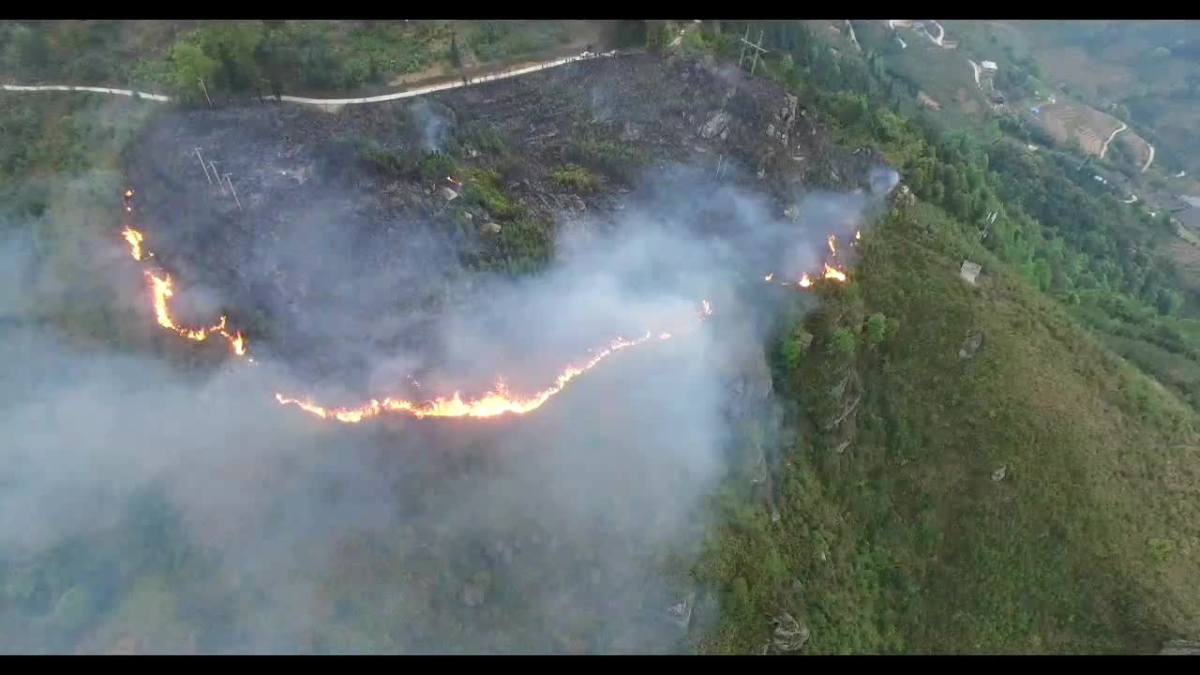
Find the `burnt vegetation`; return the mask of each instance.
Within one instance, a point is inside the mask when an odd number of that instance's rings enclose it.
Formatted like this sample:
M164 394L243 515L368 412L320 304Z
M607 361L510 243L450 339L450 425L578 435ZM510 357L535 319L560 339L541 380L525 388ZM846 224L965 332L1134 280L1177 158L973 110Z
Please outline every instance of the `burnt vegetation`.
M470 294L474 278L531 278L546 270L564 228L593 214L614 212L640 193L639 178L681 163L767 196L782 213L798 191L859 189L867 169L887 164L901 173L904 190L858 245L850 282L788 297L786 315L771 319L764 369L738 385L774 396L771 414L739 420L726 479L707 502L713 521L699 556L655 558L676 595L637 599L627 633L613 638L583 605L613 581L591 556L600 544L634 552L645 543L572 531L557 538L544 523L489 523L447 532L435 515L502 470L482 437L453 439L454 452L414 462L394 496L404 514L435 514L397 531L346 536L316 593L319 623L299 650L376 652L438 643L448 651L697 649L718 652L1144 652L1197 629L1195 463L1200 351L1188 293L1152 246L1169 226L1085 189L1079 166L1022 150L1033 131L1013 123L998 142L944 130L919 113L915 88L870 57L836 54L802 25L781 21L763 26L770 54L752 78L735 68L744 24L704 25L670 45L681 26L629 21L618 32L649 51L433 95L431 119L403 101L327 112L279 105L173 108L134 121L132 101L108 107L92 96L20 100L0 94L0 179L6 226L62 284L40 291L39 319L77 340L135 352L149 348L139 317L104 288L76 291L101 267L90 243L110 235L122 181L138 187L140 217L158 253L188 286L207 285L256 347L353 389L369 381L364 355L424 345L436 311ZM208 650L241 643L255 607L246 588L225 578L159 495L147 490L101 534L62 541L32 557L0 556L0 650L103 651L136 633L135 649ZM167 41L130 76L136 82L171 82L194 103L204 98L188 81L199 73L219 92L269 91L294 82L317 88L354 87L429 64L423 44L497 57L549 48L511 26L483 24L457 35L381 24L373 27L194 26ZM13 35L11 62L50 78L71 34L21 26ZM232 175L242 207L207 180L194 149ZM282 253L264 265L250 253L289 240L338 262ZM158 344L169 360L206 373L218 361ZM543 585L569 589L552 614L528 601ZM674 616L669 646L629 635ZM585 569L539 567L537 560L563 548ZM978 286L958 277L964 259L983 265ZM354 492L356 481L329 477L321 489ZM374 326L367 334L344 336L343 325ZM379 305L403 324L380 321ZM89 28L99 42L114 28ZM1018 74L1004 88L1026 87Z

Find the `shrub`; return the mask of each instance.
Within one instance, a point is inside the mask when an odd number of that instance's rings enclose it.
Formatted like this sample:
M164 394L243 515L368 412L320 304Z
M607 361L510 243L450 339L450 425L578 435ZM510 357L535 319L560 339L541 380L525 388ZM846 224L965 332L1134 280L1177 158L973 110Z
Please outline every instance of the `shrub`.
M875 346L881 343L886 336L888 327L885 315L881 313L875 313L868 318L866 325L866 331L868 344Z
M457 172L457 167L453 159L448 155L438 152L430 152L424 154L418 165L418 173L422 179L432 181L441 181L447 176L451 176Z
M574 165L569 165L555 171L551 175L552 180L560 186L582 192L593 192L597 187L599 182L596 176L585 168Z
M844 355L849 355L854 352L856 345L856 339L854 333L848 328L839 328L832 333L830 340L830 344L831 348L835 354Z
M474 170L470 172L468 183L464 191L463 197L467 202L477 204L487 210L493 217L502 218L508 218L515 217L521 210L498 188L499 178L495 172L484 170Z

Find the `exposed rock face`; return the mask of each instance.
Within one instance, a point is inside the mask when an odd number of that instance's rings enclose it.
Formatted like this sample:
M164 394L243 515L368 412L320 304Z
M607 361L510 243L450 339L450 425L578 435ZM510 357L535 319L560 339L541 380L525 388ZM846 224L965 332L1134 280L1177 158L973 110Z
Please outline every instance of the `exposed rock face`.
M964 280L973 285L977 285L977 278L981 271L981 267L979 264L969 261L964 261L960 270L960 275Z
M1172 640L1165 643L1159 654L1162 655L1200 655L1200 641L1178 640Z
M776 651L786 653L800 650L811 636L808 628L786 612L770 620L775 627L771 640L764 648L763 652Z
M975 333L969 335L964 341L959 353L960 358L965 359L973 358L976 353L982 345L983 338L981 334Z
M727 130L732 119L731 113L721 110L712 114L700 129L700 133L701 137L707 140L718 136Z
M696 592L692 591L678 603L668 608L668 615L682 628L686 629L690 622L693 611L694 603Z
M798 105L798 97L785 93L783 103L774 115L767 127L767 135L787 148L790 133L795 125Z

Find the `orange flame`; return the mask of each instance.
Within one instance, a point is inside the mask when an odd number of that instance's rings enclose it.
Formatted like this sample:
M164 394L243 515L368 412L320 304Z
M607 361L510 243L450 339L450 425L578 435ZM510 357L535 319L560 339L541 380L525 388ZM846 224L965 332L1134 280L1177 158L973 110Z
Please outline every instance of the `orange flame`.
M214 333L220 334L229 344L232 352L238 356L246 356L246 340L240 332L230 333L227 329L227 317L221 316L216 325L207 328L191 329L178 326L171 315L169 301L174 295L174 284L169 274L162 273L162 276L148 270L143 272L150 283L156 320L161 327L172 331L187 339L198 342L204 341ZM129 245L131 256L140 262L145 257L151 257L154 253L144 253L142 246L144 234L127 224L122 233L125 240ZM133 212L130 202L134 194L133 189L126 189L123 195L126 203L125 208L127 212Z
M161 277L147 270L145 274L151 283L154 307L157 321L162 327L176 332L186 338L196 341L204 341L211 332L224 332L227 317L221 316L217 325L210 328L194 329L189 329L178 326L174 321L170 313L168 300L174 295L173 282L168 274Z
M799 287L806 288L811 287L813 282L807 273L804 273L798 283Z
M618 337L584 363L567 366L555 379L551 386L529 397L512 397L503 382L497 382L493 389L477 399L464 399L458 391L449 397L440 396L424 403L392 398L374 399L358 407L323 407L309 400L291 398L277 392L274 396L280 405L295 405L306 412L322 419L332 419L344 423L357 423L386 412L403 413L417 418L432 417L455 417L488 418L508 414L525 414L537 409L567 386L572 380L594 368L615 352L645 343L655 336L649 331L634 341ZM220 334L229 344L232 352L238 356L246 356L247 350L245 338L240 331L229 332L226 318L223 314L216 325L207 328L191 329L179 326L171 315L169 303L175 292L174 284L169 274L145 270L144 274L149 282L157 324L192 341L203 341L213 334ZM143 234L127 225L123 233L135 260L142 260ZM699 315L700 322L713 314L712 307L708 300L702 300ZM134 190L126 189L126 212L133 212L129 203ZM656 337L661 341L671 340L673 333L661 332Z
M234 354L243 357L246 353L245 340L241 333L232 334L227 331L227 316L221 315L216 325L207 328L191 329L178 326L171 315L169 307L169 299L174 296L173 282L170 276L166 274L161 277L150 271L143 272L150 281L156 318L159 325L178 334L187 339L198 342L204 341L212 334L219 334L227 340Z
M239 330L233 338L226 332L222 330L222 335L229 341L234 353L239 356L243 356L246 354L245 339Z
M652 333L647 331L643 336L632 340L618 337L583 363L568 365L555 379L552 385L528 397L513 397L503 382L497 382L492 390L475 399L464 399L458 391L449 397L440 397L422 402L391 398L375 399L357 407L325 407L306 399L293 398L277 392L274 397L282 405L293 405L317 417L351 424L375 417L385 412L406 414L413 417L488 418L509 414L526 414L539 408L566 387L572 380L589 371L616 352L643 344L652 339ZM701 302L701 321L712 313L711 305L706 299ZM656 337L665 342L674 336L664 331Z
M141 244L144 239L142 233L128 226L122 232L125 240L129 243L131 256L136 260L141 261L143 254Z
M764 278L765 281L768 282L772 281L774 277L774 273L768 273Z
M826 263L824 266L824 278L841 282L845 282L847 278L845 273L832 267Z

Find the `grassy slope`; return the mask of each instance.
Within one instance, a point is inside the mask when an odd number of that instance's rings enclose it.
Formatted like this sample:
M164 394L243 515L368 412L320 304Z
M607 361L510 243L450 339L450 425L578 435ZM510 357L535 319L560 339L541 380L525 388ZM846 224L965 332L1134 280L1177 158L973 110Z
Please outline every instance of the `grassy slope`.
M908 219L893 219L868 236L856 292L827 300L826 318L810 319L817 341L799 376L800 397L810 411L822 408L832 362L822 348L822 321L854 314L859 293L866 312L884 310L899 320L900 331L886 338L878 353L862 349L854 364L867 393L854 421L856 439L843 454L835 454L820 432L800 432L782 470L781 522L773 524L762 510L745 510L720 531L700 574L724 587L728 611L720 631L704 646L714 652L758 649L771 633L767 617L787 609L813 631L806 651L1006 652L1151 650L1164 635L1197 630L1200 596L1187 579L1198 554L1196 445L1185 429L1194 415L1097 346L1052 303L1007 273L989 255L958 237L956 226L937 210L918 206ZM958 265L965 256L984 263L985 283L977 290L957 278ZM958 350L971 330L982 332L984 344L974 359L959 359ZM1006 465L1005 480L993 482L992 471Z

